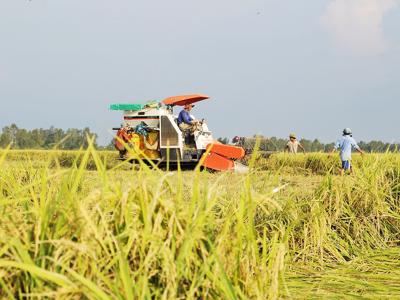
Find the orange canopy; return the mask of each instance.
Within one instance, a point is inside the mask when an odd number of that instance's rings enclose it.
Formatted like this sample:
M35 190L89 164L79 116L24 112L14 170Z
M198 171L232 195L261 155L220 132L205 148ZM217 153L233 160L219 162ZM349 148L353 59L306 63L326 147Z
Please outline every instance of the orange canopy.
M187 104L191 104L196 102L204 100L209 99L209 96L204 95L200 94L195 94L191 95L187 95L175 96L167 98L162 101L165 105L176 105L183 106Z

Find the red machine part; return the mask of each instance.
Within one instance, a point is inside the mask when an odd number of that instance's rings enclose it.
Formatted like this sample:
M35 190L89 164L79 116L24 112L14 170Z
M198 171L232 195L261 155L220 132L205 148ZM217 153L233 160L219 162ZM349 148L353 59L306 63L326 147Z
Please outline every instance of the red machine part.
M207 151L209 148L211 153L215 153L228 158L233 159L239 159L244 157L245 155L245 151L243 148L235 146L220 144L222 143L214 143L207 146Z
M120 151L123 151L125 148L123 142L128 143L131 138L131 134L128 133L125 128L120 128L117 133L117 137L115 140L115 148Z
M245 156L245 151L243 148L234 146L217 143L214 143L207 146L208 154L204 154L208 156L203 160L202 166L211 169L219 171L230 170L235 170L235 164L234 160L242 158Z
M194 94L192 95L187 95L175 96L167 98L162 101L165 105L174 105L183 106L187 104L192 104L196 102L204 100L209 99L209 96L201 94Z
M222 156L215 153L209 153L203 162L202 166L206 167L207 168L219 171L229 170L233 170L234 168L234 161L225 157Z

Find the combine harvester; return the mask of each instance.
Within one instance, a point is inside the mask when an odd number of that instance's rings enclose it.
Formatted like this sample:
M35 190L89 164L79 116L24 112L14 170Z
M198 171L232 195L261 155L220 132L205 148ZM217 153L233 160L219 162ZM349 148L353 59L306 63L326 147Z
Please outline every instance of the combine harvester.
M115 147L119 151L121 159L133 161L140 159L146 162L152 162L158 166L169 165L173 167L179 164L183 167L193 169L200 164L200 166L209 169L219 171L229 170L234 171L245 171L243 166L235 161L244 157L246 151L240 147L222 144L214 140L205 121L201 121L192 134L183 131L178 127L177 118L174 114L173 110L175 106L183 106L187 104L191 104L208 99L208 96L197 94L171 97L159 102L152 102L145 105L139 104L112 104L109 109L123 111L124 122L120 128L112 128L118 132L115 141Z

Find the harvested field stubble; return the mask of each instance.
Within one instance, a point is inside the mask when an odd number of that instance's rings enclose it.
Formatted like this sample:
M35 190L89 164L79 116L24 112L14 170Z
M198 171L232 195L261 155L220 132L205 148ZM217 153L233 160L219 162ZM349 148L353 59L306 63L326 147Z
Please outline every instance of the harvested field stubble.
M400 240L400 159L396 154L368 155L362 160L356 157L357 173L352 176L339 177L332 174L334 159L322 154L293 156L278 155L252 168L249 174L210 174L206 172L164 172L143 167L139 170L109 169L110 160L92 148L78 153L79 160L68 167L61 167L63 152L44 155L40 164L32 156L19 165L14 151L2 151L0 182L0 298L50 298L135 299L139 298L188 299L210 298L217 299L266 299L287 298L400 297L400 278L397 247ZM95 171L86 170L89 162L93 162Z

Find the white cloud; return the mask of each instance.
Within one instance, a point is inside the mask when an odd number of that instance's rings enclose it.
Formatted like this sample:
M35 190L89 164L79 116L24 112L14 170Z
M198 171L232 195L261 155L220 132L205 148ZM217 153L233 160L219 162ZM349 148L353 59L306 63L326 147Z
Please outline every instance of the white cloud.
M383 21L385 14L395 8L398 4L400 0L331 0L323 17L323 22L332 34L336 44L343 50L356 54L372 55L384 52L387 46L383 32Z

